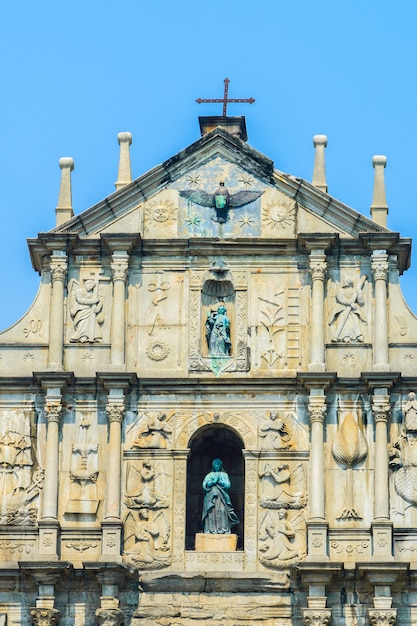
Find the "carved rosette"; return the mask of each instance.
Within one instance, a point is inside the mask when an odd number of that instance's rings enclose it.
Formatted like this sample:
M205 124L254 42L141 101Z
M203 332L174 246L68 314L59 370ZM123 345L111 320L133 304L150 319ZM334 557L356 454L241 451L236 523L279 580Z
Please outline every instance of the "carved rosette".
M395 626L396 620L396 609L380 610L370 609L369 614L370 626Z
M331 622L331 610L327 609L317 610L303 609L303 620L304 626L329 626Z
M100 626L119 626L124 623L124 618L123 613L120 609L116 608L108 608L106 609L98 608L95 613L97 622Z
M50 266L52 281L53 282L59 281L64 282L67 274L67 270L68 266L67 262L63 260L58 260L51 258Z
M381 255L381 257L376 256L372 258L371 262L371 266L373 274L374 280L382 280L386 281L387 277L388 270L388 266L387 255Z
M106 411L109 422L116 422L121 424L123 420L125 409L124 405L114 404L108 404L106 407Z
M118 280L127 281L128 266L128 262L123 260L119 260L111 263L113 281Z
M45 409L45 414L47 422L50 423L52 422L59 423L63 407L60 403L51 403L47 402Z
M321 259L316 259L310 258L310 268L311 276L313 281L317 280L324 281L327 267L326 261Z
M57 609L51 608L31 608L30 612L34 626L54 626L59 622L60 613Z

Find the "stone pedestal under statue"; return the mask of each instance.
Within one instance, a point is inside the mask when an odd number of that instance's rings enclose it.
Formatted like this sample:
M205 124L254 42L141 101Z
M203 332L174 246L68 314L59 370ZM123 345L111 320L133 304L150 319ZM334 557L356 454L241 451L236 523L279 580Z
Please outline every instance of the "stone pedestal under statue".
M195 551L204 552L231 552L236 551L237 541L237 534L225 534L203 533L196 533L195 538Z

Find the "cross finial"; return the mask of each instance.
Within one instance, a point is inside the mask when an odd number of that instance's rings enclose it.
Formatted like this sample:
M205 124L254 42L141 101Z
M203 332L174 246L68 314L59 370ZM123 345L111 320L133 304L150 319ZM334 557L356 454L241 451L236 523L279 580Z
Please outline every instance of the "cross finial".
M251 104L255 102L255 99L251 98L247 99L228 99L228 90L230 79L226 77L224 80L224 95L222 99L204 99L200 98L196 99L197 104L206 103L223 103L223 111L222 116L226 118L227 106L228 103L247 103Z

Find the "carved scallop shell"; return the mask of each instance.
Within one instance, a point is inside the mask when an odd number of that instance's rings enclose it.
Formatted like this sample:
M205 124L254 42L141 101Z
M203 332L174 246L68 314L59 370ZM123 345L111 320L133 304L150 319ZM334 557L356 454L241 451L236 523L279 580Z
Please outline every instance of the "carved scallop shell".
M366 458L368 451L367 443L362 431L351 413L348 413L342 423L332 445L332 453L336 461L345 465L348 467L352 467L364 460Z

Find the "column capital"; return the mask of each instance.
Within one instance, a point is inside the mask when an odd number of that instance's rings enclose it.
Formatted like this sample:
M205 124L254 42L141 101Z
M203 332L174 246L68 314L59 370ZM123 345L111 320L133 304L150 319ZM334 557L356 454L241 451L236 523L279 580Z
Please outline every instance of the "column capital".
M375 422L388 422L391 410L390 401L390 396L383 394L385 395L372 395L372 411L374 418Z
M124 621L124 617L123 613L120 609L114 608L98 608L95 613L97 622L100 626L120 626Z
M325 255L315 255L314 257L310 257L309 262L311 275L313 281L317 280L324 281L327 268L327 263L325 259Z
M68 265L66 256L62 256L56 257L53 254L50 258L50 267L52 282L64 282L67 274Z
M303 609L303 618L304 626L329 626L331 619L331 609L323 609L319 610Z
M61 414L63 409L62 404L58 401L47 401L45 407L45 415L47 423L55 422L58 423L60 422Z
M388 254L381 254L373 253L371 257L371 266L373 274L374 280L382 280L386 281L389 267L388 260Z
M33 623L37 626L54 626L59 622L60 613L57 609L51 608L46 608L36 607L30 609L30 614L32 618Z
M116 422L121 424L123 420L125 412L125 408L124 404L118 403L110 403L106 405L106 411L108 419L110 423Z
M128 270L128 262L127 258L125 259L117 257L115 258L113 254L113 260L111 264L112 275L113 281L117 280L121 280L125 282L127 280Z
M371 626L395 626L397 613L396 609L385 609L381 610L375 609L369 609L368 613Z
M320 396L310 396L308 400L308 412L311 423L317 422L324 423L326 415L327 408L326 403L326 399L324 395Z

